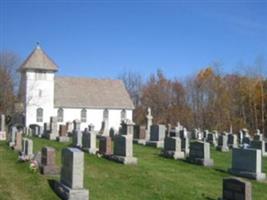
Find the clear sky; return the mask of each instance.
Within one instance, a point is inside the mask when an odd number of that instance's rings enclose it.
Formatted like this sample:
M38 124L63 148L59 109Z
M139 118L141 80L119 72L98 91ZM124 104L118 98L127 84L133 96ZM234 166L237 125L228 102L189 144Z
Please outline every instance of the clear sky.
M128 0L122 1L112 0L108 1L56 0L0 0L0 46L1 50L11 50L17 53L23 60L32 50L38 40L41 46L60 68L59 75L86 76L103 78L108 77L114 78L119 74L126 71L138 72L146 76L161 68L168 77L185 77L196 72L214 61L221 61L224 71L229 72L236 71L238 64L253 64L256 58L259 57L267 59L267 0L205 0L201 1L193 0L182 1L176 0L135 0Z

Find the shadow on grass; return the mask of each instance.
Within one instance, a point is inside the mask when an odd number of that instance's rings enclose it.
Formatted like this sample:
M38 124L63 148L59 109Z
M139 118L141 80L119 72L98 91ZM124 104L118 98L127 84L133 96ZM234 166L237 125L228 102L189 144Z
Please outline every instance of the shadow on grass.
M207 200L219 200L219 198L213 198L209 197L204 194L202 194L203 198L205 198Z
M226 170L217 168L214 168L215 171L225 174L229 174L230 173Z
M58 192L56 190L57 186L58 188L59 182L57 180L51 179L46 180L48 181L49 186L54 193L61 199L62 199Z

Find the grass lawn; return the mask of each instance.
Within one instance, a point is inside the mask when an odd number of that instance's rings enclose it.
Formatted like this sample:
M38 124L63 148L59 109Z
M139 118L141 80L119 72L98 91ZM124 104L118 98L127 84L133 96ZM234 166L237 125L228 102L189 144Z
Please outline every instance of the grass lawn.
M214 168L207 168L187 163L183 161L176 161L159 156L160 150L154 148L134 145L134 154L138 159L138 166L127 166L110 161L93 155L85 154L85 188L89 188L90 194L90 200L136 200L140 199L149 200L163 200L167 199L192 200L215 200L222 195L222 179L230 175L225 171L231 166L231 153L223 153L212 150L212 154L215 164ZM5 142L0 142L0 200L48 200L59 199L54 193L49 185L48 180L53 179L57 179L60 177L46 177L30 171L28 163L17 163L17 153L9 149ZM34 144L34 152L38 151L44 146L51 146L56 148L57 152L57 162L60 166L61 153L60 150L68 145L39 138L33 138ZM267 200L267 182L263 183L259 183L255 181L251 181L253 186L253 200ZM264 162L264 172L267 173L267 160L265 157Z

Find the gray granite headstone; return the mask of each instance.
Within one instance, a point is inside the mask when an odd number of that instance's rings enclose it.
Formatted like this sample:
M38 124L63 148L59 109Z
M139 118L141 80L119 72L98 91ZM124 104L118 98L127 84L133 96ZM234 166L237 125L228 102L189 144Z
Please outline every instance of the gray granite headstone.
M62 166L61 170L60 183L57 185L55 185L55 190L62 199L75 200L89 200L89 190L85 189L84 188L84 154L81 150L74 148L66 148L62 150Z
M237 135L233 134L229 134L228 137L228 146L231 148L237 148L238 146L238 140Z
M152 125L151 127L150 136L150 140L146 142L146 145L151 146L153 146L159 148L163 148L164 144L164 140L166 131L166 129L165 125Z
M233 177L229 178L224 178L223 181L223 195L222 200L252 200L252 188L251 183L245 180L239 178Z
M153 116L151 114L151 109L150 106L147 110L147 114L146 117L147 121L146 128L146 140L150 140L150 135L151 127L153 123L152 119L153 121Z
M232 153L232 167L233 168L229 169L229 172L235 175L258 180L264 180L266 176L262 171L262 155L261 150L255 149L243 149L233 148Z
M228 144L228 136L224 134L221 134L218 139L218 147L217 145L216 149L223 152L227 152L229 151Z
M133 157L133 136L131 135L118 135L114 137L114 154L111 158L116 161L120 162L124 164L137 164L137 158Z
M96 145L96 135L95 131L85 131L82 135L82 147L83 149L91 154L96 154L97 150Z
M162 152L163 156L172 158L177 159L181 159L185 158L185 154L182 150L181 146L182 146L180 137L166 137L164 140L164 148Z
M52 140L56 140L59 135L58 132L57 121L57 117L51 117L50 120L50 127L49 138L47 139Z
M211 167L209 166L213 166L213 160L211 159L210 152L210 144L206 142L199 141L195 141L190 143L190 151L189 156L187 159L188 161L192 163L201 165Z
M262 154L262 156L266 157L267 156L266 147L265 149L266 145L266 142L264 141L257 140L255 141L251 141L250 147L252 148L261 150Z

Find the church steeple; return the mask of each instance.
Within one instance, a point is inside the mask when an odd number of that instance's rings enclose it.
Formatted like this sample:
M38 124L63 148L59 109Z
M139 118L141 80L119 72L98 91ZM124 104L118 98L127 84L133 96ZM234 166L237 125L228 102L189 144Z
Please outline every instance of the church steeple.
M49 71L56 72L58 69L57 65L55 64L53 60L49 58L47 54L44 52L40 46L39 42L38 41L35 48L32 52L28 57L23 63L20 68L19 71L23 72L29 70Z

